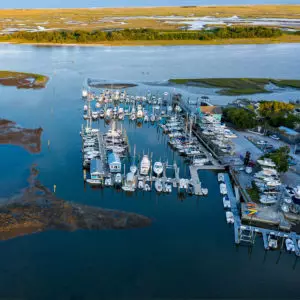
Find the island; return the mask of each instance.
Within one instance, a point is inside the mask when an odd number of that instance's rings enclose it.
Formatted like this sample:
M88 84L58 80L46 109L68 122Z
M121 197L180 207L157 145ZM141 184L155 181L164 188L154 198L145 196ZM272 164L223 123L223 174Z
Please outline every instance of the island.
M39 153L41 150L41 140L42 128L30 129L24 128L12 121L0 118L0 144L9 144L22 147L26 150L31 153Z
M29 186L19 194L7 199L1 198L0 211L0 240L6 240L28 234L32 234L49 230L60 230L73 231L81 229L86 230L102 230L115 229L113 230L140 228L150 226L151 222L150 218L134 213L100 208L69 202L59 198L37 180L38 169L33 165L29 179Z
M32 73L19 72L11 71L0 70L0 85L9 86L14 86L18 88L35 89L45 88L47 83L49 79L50 78L44 75Z
M200 87L213 88L218 88L217 94L232 96L239 95L247 95L261 93L270 93L273 91L266 88L267 84L272 84L279 88L291 88L300 89L300 80L294 79L282 79L260 78L201 78L199 79L193 78L189 79L170 79L169 82L170 84L181 85L191 85Z

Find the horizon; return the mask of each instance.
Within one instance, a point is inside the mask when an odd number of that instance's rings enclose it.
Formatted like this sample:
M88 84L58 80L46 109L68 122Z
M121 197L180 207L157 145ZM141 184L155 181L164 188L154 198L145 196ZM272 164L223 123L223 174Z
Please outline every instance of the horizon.
M199 1L197 0L151 0L145 0L139 1L135 0L131 1L127 0L112 1L106 0L101 2L101 6L98 0L93 0L85 1L82 7L83 1L81 0L65 0L62 5L62 0L44 0L41 6L41 1L33 0L27 0L26 2L18 0L11 0L11 1L0 4L0 9L44 9L67 8L115 8L138 7L150 7L173 6L228 6L251 5L261 5L292 4L300 4L300 0L265 0L262 4L260 0L214 0L213 2L208 0Z

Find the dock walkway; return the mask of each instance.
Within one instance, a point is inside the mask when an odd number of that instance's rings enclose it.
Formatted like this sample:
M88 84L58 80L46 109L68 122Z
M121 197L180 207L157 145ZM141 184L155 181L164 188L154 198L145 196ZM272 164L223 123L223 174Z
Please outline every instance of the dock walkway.
M237 201L234 195L232 186L230 181L229 174L226 173L224 177L225 182L227 189L228 195L231 205L231 210L233 214L234 218L234 226L235 244L239 244L241 240L240 238L242 231L246 231L250 232L253 237L258 233L262 235L265 249L269 251L268 238L270 234L276 237L289 238L293 240L295 248L295 254L300 257L300 250L298 246L298 240L300 240L300 235L294 232L286 233L288 232L283 232L275 230L262 228L254 226L247 225L243 225L241 222L239 211L237 204Z
M194 191L195 195L202 195L201 182L199 177L198 172L199 167L192 165L188 168L190 169L190 173L193 185L194 185Z

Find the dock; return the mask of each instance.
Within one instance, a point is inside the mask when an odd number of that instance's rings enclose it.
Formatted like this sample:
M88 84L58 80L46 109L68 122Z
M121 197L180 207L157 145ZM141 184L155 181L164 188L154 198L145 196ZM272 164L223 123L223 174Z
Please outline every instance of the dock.
M192 182L194 186L194 191L195 195L202 195L201 182L198 173L199 167L192 165L190 166L189 166L191 178Z
M232 186L230 180L229 174L226 173L224 177L225 182L227 189L228 197L230 201L231 205L231 210L233 214L234 218L234 233L235 243L239 244L242 242L254 243L256 234L262 234L263 240L265 250L269 250L268 237L270 235L277 237L284 238L289 238L294 241L295 250L295 254L300 257L300 250L298 246L298 240L300 240L300 236L295 232L284 232L276 230L262 228L254 226L246 225L242 225L236 198L234 195Z

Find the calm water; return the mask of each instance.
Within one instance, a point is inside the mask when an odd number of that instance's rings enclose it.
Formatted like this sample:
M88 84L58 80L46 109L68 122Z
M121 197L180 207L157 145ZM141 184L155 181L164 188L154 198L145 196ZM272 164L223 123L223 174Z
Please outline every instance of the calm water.
M0 297L31 299L91 299L142 298L259 297L299 297L298 285L300 268L294 255L276 252L265 253L260 237L251 252L245 247L236 248L233 242L233 229L226 224L215 173L203 171L200 175L203 183L209 190L209 198L188 197L184 202L179 201L176 194L157 197L155 193L146 194L138 193L128 198L109 189L96 191L84 187L82 179L79 130L81 125L82 103L79 92L86 77L136 81L164 81L171 77L259 77L299 78L300 61L299 56L300 45L288 45L177 47L96 48L84 47L41 47L0 45L0 69L8 69L44 73L50 75L51 79L46 89L35 91L0 87L0 116L13 120L26 127L43 127L43 145L41 154L31 155L21 148L10 146L0 146L0 186L0 198L12 194L25 187L30 165L36 163L40 170L39 180L50 188L56 183L58 196L67 200L91 205L137 212L154 218L150 228L124 231L78 231L73 233L53 231L23 237L0 243ZM154 127L146 126L140 129L129 125L128 132L131 144L139 142L140 147L155 152L157 156L173 157ZM47 149L47 140L51 140L51 148Z
M214 1L204 0L201 1L197 0L145 0L140 1L134 0L112 0L114 1L105 0L100 2L96 0L88 0L84 1L80 0L67 0L63 1L59 0L44 0L46 1L30 0L25 1L17 0L12 0L8 2L4 2L0 4L0 8L38 8L44 7L48 8L67 7L65 8L74 7L125 7L132 6L130 7L139 6L169 6L192 5L229 5L252 4L296 4L300 3L300 0L264 0L263 2L259 0L212 0Z

